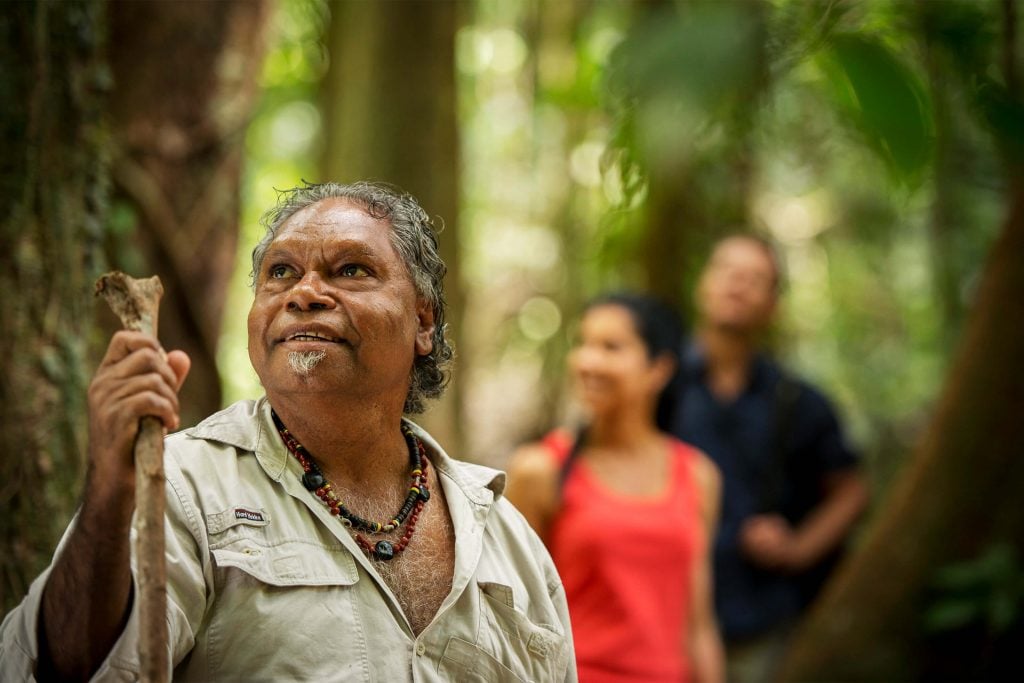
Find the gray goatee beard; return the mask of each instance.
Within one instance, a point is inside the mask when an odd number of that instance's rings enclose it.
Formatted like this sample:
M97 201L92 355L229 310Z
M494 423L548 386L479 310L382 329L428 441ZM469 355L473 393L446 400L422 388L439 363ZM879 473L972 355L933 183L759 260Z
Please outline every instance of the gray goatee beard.
M310 351L303 352L293 351L288 354L288 361L292 369L299 375L303 377L309 376L312 371L326 356L326 350Z

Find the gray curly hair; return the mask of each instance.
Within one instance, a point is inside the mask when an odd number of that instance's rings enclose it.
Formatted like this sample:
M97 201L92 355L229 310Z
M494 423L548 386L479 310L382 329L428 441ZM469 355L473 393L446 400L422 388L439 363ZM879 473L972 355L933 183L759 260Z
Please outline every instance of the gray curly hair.
M388 221L391 225L391 242L407 266L418 296L427 301L432 308L435 326L432 339L433 347L430 353L416 356L404 408L406 414L416 414L424 412L426 399L440 397L450 377L446 369L454 354L446 335L445 306L443 279L447 269L439 254L438 240L431 219L414 197L390 185L374 182L360 182L345 184L331 182L314 184L303 181L303 186L279 191L278 204L263 215L259 222L267 231L253 250L251 279L254 288L267 250L283 224L299 211L322 200L333 198L345 198L363 207L371 218Z

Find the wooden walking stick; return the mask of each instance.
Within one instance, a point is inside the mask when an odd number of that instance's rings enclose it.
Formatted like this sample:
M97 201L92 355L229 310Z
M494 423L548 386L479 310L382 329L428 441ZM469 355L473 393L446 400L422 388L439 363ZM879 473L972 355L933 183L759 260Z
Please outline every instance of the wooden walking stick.
M135 553L138 571L140 626L139 654L141 665L141 681L148 683L163 683L167 681L168 664L166 610L166 571L164 525L165 503L165 481L163 465L164 426L157 417L141 417L138 435L134 445L134 456L136 479L136 530ZM162 285L157 275L147 279L135 279L120 272L111 272L100 277L96 284L96 294L102 296L120 319L125 329L139 331L156 337L159 301L163 293Z

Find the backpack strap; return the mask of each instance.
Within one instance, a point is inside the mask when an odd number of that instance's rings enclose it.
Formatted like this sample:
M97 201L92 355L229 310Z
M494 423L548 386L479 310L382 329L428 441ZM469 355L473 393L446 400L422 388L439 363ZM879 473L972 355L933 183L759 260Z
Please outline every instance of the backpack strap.
M587 441L587 427L583 426L574 431L567 455L562 461L561 466L558 470L558 483L556 501L556 509L562 507L562 494L566 482L572 469L572 465L579 459L584 445ZM555 443L548 443L549 449L554 449Z
M792 430L796 412L796 406L802 391L800 384L788 374L780 369L780 375L774 389L772 409L772 420L769 458L759 495L759 509L763 512L777 511L781 504L785 478L789 469L788 454L786 448L786 440Z

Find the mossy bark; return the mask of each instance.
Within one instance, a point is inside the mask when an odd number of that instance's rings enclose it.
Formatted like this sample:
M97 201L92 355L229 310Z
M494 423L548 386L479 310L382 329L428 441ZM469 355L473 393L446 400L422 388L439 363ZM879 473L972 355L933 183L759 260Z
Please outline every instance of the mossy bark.
M0 609L7 610L22 598L29 583L49 561L57 538L73 513L84 464L86 383L90 368L86 356L93 315L92 282L102 269L99 260L107 197L106 137L102 117L110 76L100 56L104 40L102 3L96 0L42 0L7 4L0 14L0 130L6 146L0 158L0 252L5 264L0 270L0 291L5 292L0 317L0 497Z

